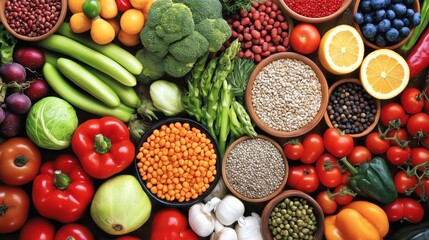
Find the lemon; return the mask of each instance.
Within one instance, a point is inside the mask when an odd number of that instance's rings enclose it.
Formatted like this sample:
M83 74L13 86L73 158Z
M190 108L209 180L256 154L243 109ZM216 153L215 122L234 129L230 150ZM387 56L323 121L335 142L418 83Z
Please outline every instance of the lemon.
M348 25L340 25L331 29L324 34L321 40L318 52L318 56L321 63L325 69L334 74L340 75L350 73L356 70L362 62L365 52L363 40L355 28Z
M380 49L372 52L366 56L362 63L360 70L360 77L363 87L369 94L378 99L390 99L401 93L407 85L409 81L410 71L409 67L404 58L394 51L387 49Z

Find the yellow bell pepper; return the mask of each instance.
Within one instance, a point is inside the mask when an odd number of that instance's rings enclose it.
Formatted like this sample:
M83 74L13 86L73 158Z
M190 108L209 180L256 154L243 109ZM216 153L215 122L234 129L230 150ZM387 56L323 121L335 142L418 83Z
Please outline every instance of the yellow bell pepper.
M389 230L389 222L386 214L382 208L375 204L367 201L355 201L345 206L337 215L325 217L324 235L327 240L379 240L386 236Z

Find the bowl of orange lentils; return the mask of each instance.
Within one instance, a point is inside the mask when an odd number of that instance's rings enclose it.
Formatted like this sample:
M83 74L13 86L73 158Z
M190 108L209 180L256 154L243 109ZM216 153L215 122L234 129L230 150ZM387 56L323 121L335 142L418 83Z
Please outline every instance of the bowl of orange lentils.
M173 207L188 207L204 199L213 190L220 178L221 160L216 140L203 125L193 120L179 117L165 119L157 122L148 130L144 133L136 147L135 167L136 171L136 175L144 191L153 199L165 205Z

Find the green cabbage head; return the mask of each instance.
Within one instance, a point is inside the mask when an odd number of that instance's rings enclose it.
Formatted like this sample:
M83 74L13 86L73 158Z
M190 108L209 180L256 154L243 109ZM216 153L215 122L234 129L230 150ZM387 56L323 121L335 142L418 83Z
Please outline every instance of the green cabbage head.
M31 107L26 120L26 131L29 138L37 145L42 148L53 150L60 150L69 147L72 135L78 124L78 118L74 108L66 101L60 98L51 96L42 99L37 102Z

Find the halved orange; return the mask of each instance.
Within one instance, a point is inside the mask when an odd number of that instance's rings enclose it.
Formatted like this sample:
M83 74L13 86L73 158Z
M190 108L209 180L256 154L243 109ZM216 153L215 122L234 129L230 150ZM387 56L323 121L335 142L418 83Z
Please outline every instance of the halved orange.
M378 99L390 99L401 93L407 85L409 81L410 71L409 67L404 58L394 51L387 49L380 49L372 52L366 56L362 63L360 70L360 77L363 87L369 94Z
M335 27L326 32L322 37L318 52L318 56L321 63L325 69L334 74L340 75L350 73L356 70L360 65L363 59L365 51L363 40L355 28L344 24Z

